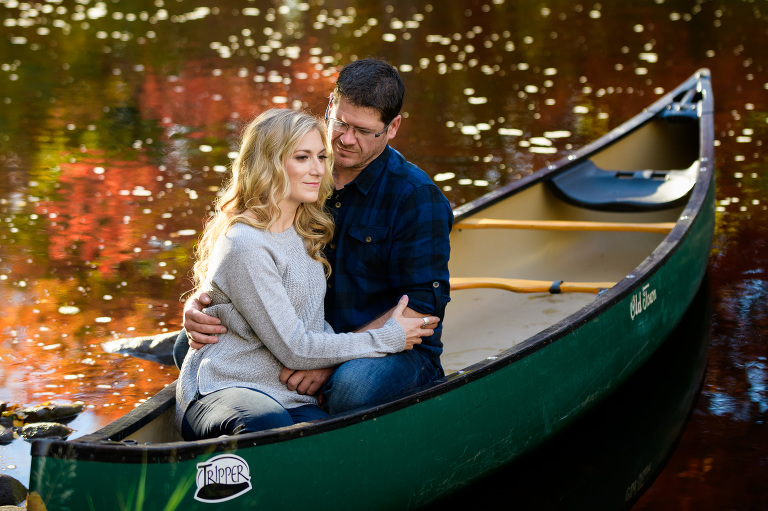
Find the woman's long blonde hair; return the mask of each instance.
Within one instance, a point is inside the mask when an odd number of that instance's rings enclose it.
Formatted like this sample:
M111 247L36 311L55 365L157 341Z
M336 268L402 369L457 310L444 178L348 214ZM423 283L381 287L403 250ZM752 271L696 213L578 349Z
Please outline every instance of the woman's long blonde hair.
M332 167L332 154L327 137L326 128L322 121L305 113L289 109L270 109L261 114L248 125L243 132L239 154L232 164L232 175L214 204L214 214L207 223L195 251L196 260L193 270L194 292L200 289L205 279L215 241L239 221L261 229L269 229L280 216L279 203L290 195L290 185L284 164L293 153L304 136L312 130L318 130L326 148L325 173L322 178L318 201L311 203L303 203L299 205L293 224L297 232L303 238L308 255L323 264L327 277L330 273L330 265L322 253L323 246L333 238L333 221L324 209L324 203L333 190ZM256 218L245 215L249 210Z

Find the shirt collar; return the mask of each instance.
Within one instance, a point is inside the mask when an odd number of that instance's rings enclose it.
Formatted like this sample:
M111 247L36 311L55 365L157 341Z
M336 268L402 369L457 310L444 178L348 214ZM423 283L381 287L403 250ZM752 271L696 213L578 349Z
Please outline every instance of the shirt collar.
M356 178L344 187L354 184L363 195L367 195L381 174L387 163L392 151L391 147L387 145L380 155L364 168Z

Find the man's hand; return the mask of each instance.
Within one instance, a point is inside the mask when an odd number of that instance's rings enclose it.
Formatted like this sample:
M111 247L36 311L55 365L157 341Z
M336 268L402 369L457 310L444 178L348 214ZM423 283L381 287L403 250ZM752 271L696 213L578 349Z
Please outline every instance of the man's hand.
M397 307L397 305L380 316L361 327L355 330L355 332L364 332L368 330L382 328L385 324L392 316ZM410 318L422 318L425 316L433 317L432 315L419 312L406 306L402 314L403 317ZM430 326L431 329L436 328L439 321L438 317L433 324L435 326ZM431 333L427 335L432 335Z
M297 392L298 394L314 396L319 390L329 379L335 368L327 368L311 370L295 370L287 368L283 368L280 376L280 380L289 390Z
M211 298L206 292L200 292L189 299L185 305L182 324L186 331L190 347L194 349L200 349L207 344L215 343L219 340L216 334L222 334L228 330L221 323L220 319L207 315L202 312L203 308L211 303Z

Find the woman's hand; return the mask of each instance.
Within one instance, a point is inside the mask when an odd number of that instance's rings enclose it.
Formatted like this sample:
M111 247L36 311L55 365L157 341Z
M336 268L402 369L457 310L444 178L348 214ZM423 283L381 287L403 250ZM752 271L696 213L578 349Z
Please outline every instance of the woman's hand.
M302 395L308 395L313 396L317 394L320 389L328 380L335 370L335 368L328 368L309 370L295 370L287 368L283 368L280 375L280 380L290 391L294 391Z
M406 344L404 350L412 350L413 346L422 342L421 338L425 336L430 336L434 334L434 329L438 326L440 319L435 316L431 316L405 317L404 314L406 310L408 302L408 296L404 295L399 301L392 313L391 317L397 321L406 333ZM419 314L414 311L408 310L409 316Z

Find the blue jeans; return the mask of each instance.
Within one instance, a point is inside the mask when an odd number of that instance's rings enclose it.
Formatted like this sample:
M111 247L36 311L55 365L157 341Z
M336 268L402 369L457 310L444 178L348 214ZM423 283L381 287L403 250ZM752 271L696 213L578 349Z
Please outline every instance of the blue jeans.
M324 397L323 405L331 415L348 411L361 407L376 405L427 384L443 376L442 367L436 365L427 357L415 349L377 358L368 358L351 360L340 365L321 389Z
M318 406L309 404L294 408L286 409L270 396L257 390L240 387L230 387L202 396L191 403L185 413L182 423L182 435L185 440L197 440L205 438L213 438L223 435L232 435L291 425L324 418L329 415Z

